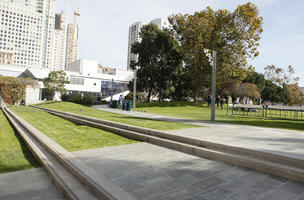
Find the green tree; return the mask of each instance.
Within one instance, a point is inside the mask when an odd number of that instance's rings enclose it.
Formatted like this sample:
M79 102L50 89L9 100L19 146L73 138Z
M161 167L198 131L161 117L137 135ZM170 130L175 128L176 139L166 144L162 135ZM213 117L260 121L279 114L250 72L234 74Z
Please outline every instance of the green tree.
M253 58L259 55L257 49L262 31L262 17L260 17L258 7L251 3L246 4L241 5L233 12L226 10L220 10L214 11L209 7L192 15L187 14L185 15L180 14L170 16L169 21L173 28L175 36L180 42L187 71L191 77L191 83L190 87L194 89L193 96L195 101L202 87L210 88L211 80L211 67L207 57L204 52L204 49L216 50L218 54L217 63L217 87L220 92L225 89L230 79L235 79L242 80L247 77L247 73L251 68L247 63L247 58Z
M152 94L155 93L159 96L159 101L161 101L169 95L174 90L173 79L176 74L178 69L181 65L182 57L180 51L179 53L178 44L171 32L166 29L162 30L158 28L155 24L150 24L142 27L140 35L142 41L132 45L132 53L138 54L139 58L137 63L132 63L130 68L135 69L136 66L140 66L137 72L138 80L138 91L147 92L147 102L149 102ZM128 85L132 86L133 84Z
M300 78L294 76L295 72L292 66L290 64L287 69L287 70L282 69L284 68L277 67L274 65L269 65L264 68L265 72L264 71L265 77L266 79L271 81L282 87L283 91L283 100L284 104L291 104L289 105L297 104L301 104L302 91L298 85L298 82Z
M56 92L64 93L66 92L65 85L65 84L69 83L68 78L67 80L66 73L62 70L58 71L53 71L49 73L48 77L46 77L43 81L44 86L47 90L48 91L52 94L52 100L55 100L55 96Z
M243 82L256 84L257 87L261 95L262 100L266 101L279 102L283 102L284 96L283 88L269 80L266 80L263 74L255 72L251 73L250 73Z
M297 83L293 83L295 84L290 84L286 85L287 98L286 100L287 104L292 105L300 105L304 104L304 93L302 89L301 89Z
M260 93L256 85L252 83L242 83L238 86L237 90L238 96L243 97L248 97L254 100L258 99L260 97Z
M262 92L265 88L265 83L266 85L265 81L266 81L263 74L255 72L250 73L245 79L244 82L252 83L256 84L256 85L260 92Z

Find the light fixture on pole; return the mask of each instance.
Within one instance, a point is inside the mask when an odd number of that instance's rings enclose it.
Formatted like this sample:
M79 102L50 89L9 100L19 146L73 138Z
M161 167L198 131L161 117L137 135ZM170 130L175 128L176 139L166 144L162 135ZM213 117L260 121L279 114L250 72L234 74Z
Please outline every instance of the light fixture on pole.
M208 58L208 60L212 67L212 89L211 96L212 94L211 103L211 121L215 121L215 102L216 96L215 98L216 92L216 59L217 53L216 51L212 51L213 54L212 57L209 49L204 49L204 52Z
M137 111L136 110L136 92L137 76L137 71L140 67L137 65L136 67L135 65L134 74L133 89L133 112ZM138 63L138 56L137 54L135 62Z

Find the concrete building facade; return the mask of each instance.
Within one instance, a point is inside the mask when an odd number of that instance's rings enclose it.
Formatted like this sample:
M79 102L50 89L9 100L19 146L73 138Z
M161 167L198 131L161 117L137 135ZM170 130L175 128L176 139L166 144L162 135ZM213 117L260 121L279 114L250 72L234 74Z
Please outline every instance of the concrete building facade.
M67 26L66 43L66 52L65 69L68 70L69 70L69 65L77 60L78 60L78 26L76 26L75 40L74 47L74 59L71 58L71 53L73 42L73 24L68 24Z
M55 66L60 66L59 68L65 65L65 60L57 57L59 56L55 53L61 50L60 44L65 41L58 41L64 33L62 33L55 29L55 22L56 0L0 0L0 53L5 54L13 54L13 60L12 64L22 66L43 69L51 69Z
M65 68L66 53L67 43L66 39L67 33L67 17L65 13L63 12L59 13L61 14L56 14L55 19L54 41L53 51L54 53L54 63L51 69L56 71L59 70L64 70Z

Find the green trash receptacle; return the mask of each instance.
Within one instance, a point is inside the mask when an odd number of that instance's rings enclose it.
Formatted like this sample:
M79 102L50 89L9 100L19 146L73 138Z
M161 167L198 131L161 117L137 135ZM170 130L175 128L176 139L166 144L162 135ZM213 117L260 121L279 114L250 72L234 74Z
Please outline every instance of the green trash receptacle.
M132 101L128 101L126 105L126 109L127 111L131 111L132 103Z
M118 101L114 100L112 102L112 108L117 108L117 102Z

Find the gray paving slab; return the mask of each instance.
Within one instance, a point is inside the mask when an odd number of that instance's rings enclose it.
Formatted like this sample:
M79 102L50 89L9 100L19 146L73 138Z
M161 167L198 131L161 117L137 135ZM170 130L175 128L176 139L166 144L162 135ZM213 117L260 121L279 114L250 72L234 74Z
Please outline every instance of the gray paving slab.
M301 199L304 194L303 188L304 184L296 183L283 178L277 177L244 168L228 165L224 163L196 157L191 155L146 143L137 143L133 144L74 152L74 156L82 161L102 175L110 178L112 182L118 185L136 197L141 200L152 200L156 199L163 200L168 200L173 199L180 200L206 199L210 200L214 199L218 200L229 199L239 200L250 199L274 199L277 195L275 191L286 192L285 197L288 199Z
M130 112L117 109L112 109L102 105L96 105L94 108L110 112L136 117L169 121L181 122L205 126L201 128L194 128L168 131L171 133L184 136L207 141L217 143L240 147L283 155L296 158L304 159L304 131L298 131L282 129L268 128L252 126L229 124L205 121L185 119L142 112Z
M0 174L0 199L3 200L52 200L56 199L61 200L65 199L64 195L59 191L58 191L56 187L47 174L43 168L37 168L33 169L15 172L3 174Z

